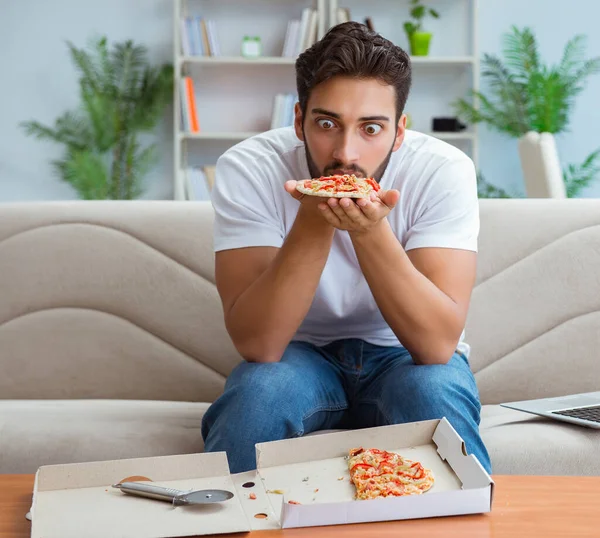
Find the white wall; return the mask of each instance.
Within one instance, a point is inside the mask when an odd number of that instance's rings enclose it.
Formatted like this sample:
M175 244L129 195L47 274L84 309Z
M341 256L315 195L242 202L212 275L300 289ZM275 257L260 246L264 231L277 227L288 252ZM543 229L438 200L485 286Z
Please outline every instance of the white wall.
M26 137L17 123L33 118L50 125L64 111L72 108L77 101L77 76L69 59L65 39L81 47L92 34L105 34L111 42L129 39L147 45L153 62L172 61L172 0L106 0L99 2L76 0L0 0L0 161L0 201L69 199L77 197L70 187L51 175L49 161L60 156L61 146ZM542 59L557 61L568 38L581 31L589 36L589 54L600 55L600 32L596 29L600 15L600 2L596 0L578 0L568 3L561 0L480 0L479 34L481 52L500 52L500 35L513 24L533 26L540 41ZM586 91L579 96L571 125L572 133L560 137L558 142L561 159L564 163L579 162L593 150L600 147L600 75L592 79ZM489 182L517 191L524 191L515 141L481 128L480 167ZM168 109L157 134L161 157L159 165L149 176L147 198L172 198L172 110ZM389 25L391 0L374 0L368 4L376 26ZM453 32L453 25L441 20L435 23L435 32ZM584 196L600 196L600 182L584 192ZM364 12L364 3L348 0L347 4L361 5ZM460 3L465 0L443 0Z
M19 122L32 119L51 125L58 116L78 103L77 75L70 60L66 40L72 41L77 48L84 46L91 35L107 35L110 42L131 39L148 47L151 61L159 63L172 61L172 0L105 0L98 2L87 0L0 0L0 127L0 201L73 199L77 197L71 187L53 176L48 163L62 154L62 146L56 144L27 137L18 126ZM160 158L159 164L149 176L147 198L170 198L172 193L172 112L169 108L165 114L165 119L157 129Z
M569 2L562 0L479 0L480 51L495 54L501 53L501 35L514 24L520 27L529 26L534 30L539 43L541 59L549 64L560 61L566 42L575 35L580 33L588 35L587 57L600 56L600 0L573 0ZM575 163L579 164L593 151L600 148L600 74L590 78L585 91L577 97L570 126L571 132L558 136L557 143L561 164ZM516 140L491 131L483 127L480 136L480 168L488 181L496 185L506 187L513 192L524 193ZM600 176L595 183L579 195L583 197L600 197Z

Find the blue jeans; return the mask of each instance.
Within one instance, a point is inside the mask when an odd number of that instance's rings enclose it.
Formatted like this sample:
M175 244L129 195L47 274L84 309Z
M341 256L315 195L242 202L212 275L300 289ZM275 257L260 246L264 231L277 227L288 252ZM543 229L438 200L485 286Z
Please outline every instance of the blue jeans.
M332 342L322 348L302 342L291 342L279 363L240 363L227 380L224 392L209 408L202 420L202 432L207 452L226 451L232 474L256 468L255 443L297 437L317 430L332 429L353 429L419 421L446 417L465 442L467 451L475 455L487 471L491 472L490 459L478 431L481 405L475 381L466 358L457 352L446 365L415 365L408 351L401 347L380 347L354 338Z

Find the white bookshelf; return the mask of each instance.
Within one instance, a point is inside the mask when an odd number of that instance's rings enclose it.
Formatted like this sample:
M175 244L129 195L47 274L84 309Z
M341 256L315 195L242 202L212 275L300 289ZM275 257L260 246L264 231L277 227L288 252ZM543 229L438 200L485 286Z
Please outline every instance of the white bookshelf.
M248 58L241 56L215 57L188 57L190 56L181 58L181 63L186 64L195 64L221 66L237 65L249 67L259 65L294 65L296 58L280 57L275 56L271 57Z
M371 17L376 31L408 51L408 46L402 25L408 17L409 0L375 0L366 3L361 0L203 0L174 0L174 63L176 70L174 100L174 199L185 199L185 170L189 165L202 166L214 164L223 151L240 141L269 129L274 97L276 93L295 93L295 58L281 56L288 20L300 18L303 9L309 7L317 9L320 15L319 36L333 25L330 15L339 6L349 8L352 20L363 22L365 17ZM431 119L437 116L454 116L450 103L467 92L469 88L479 89L479 51L477 45L477 0L426 0L426 4L440 11L441 19L427 19L426 26L434 34L429 57L411 57L413 68L413 84L406 109L412 120L412 129L429 134L455 145L470 155L478 165L478 130L476 125L463 132L431 133ZM181 46L181 16L196 15L216 20L221 56L184 56ZM190 133L183 130L181 120L179 82L184 74L194 79L200 133ZM240 55L241 38L248 34L261 36L264 55L257 58L247 58Z

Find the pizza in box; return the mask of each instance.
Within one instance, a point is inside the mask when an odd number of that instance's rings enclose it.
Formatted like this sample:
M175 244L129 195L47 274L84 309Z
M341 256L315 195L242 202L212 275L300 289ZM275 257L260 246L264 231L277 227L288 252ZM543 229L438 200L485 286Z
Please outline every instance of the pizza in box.
M356 499L361 500L373 499L381 497L421 494L433 487L434 479L432 472L424 467L420 462L407 459L398 454L374 448L366 449L360 447L350 450L348 460L348 467L351 479L356 489Z

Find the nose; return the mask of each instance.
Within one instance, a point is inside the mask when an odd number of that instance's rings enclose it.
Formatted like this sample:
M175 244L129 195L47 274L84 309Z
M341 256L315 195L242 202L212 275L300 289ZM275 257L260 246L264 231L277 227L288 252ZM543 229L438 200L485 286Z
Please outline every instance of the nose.
M358 161L359 157L358 146L357 141L352 133L348 131L340 135L336 145L332 156L334 160L338 161L346 165Z

